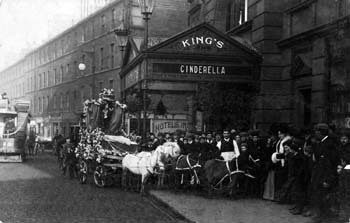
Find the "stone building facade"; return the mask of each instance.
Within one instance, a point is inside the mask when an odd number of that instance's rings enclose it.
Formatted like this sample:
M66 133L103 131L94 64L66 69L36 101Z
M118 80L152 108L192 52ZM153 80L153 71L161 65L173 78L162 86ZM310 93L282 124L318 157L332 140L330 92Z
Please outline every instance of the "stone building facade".
M190 21L194 24L203 21L208 22L229 35L238 36L246 40L257 48L263 57L260 75L260 91L256 98L256 102L253 108L253 118L256 128L266 129L273 123L279 122L293 124L299 127L309 126L318 122L334 123L341 128L350 128L350 107L348 94L350 85L348 79L349 67L348 63L349 57L349 27L350 1L346 0L210 0L191 0Z
M350 82L348 77L349 71L350 38L349 26L350 0L186 0L159 0L150 22L150 46L157 48L164 41L180 40L181 34L207 23L215 29L214 33L222 37L226 35L247 49L257 49L262 58L257 79L259 92L254 97L251 121L253 128L268 129L271 124L276 122L294 124L300 127L309 126L318 122L326 122L333 123L342 128L350 128ZM7 92L11 99L28 98L31 102L31 112L36 121L41 132L45 135L51 135L55 129L60 128L67 133L70 125L76 124L82 109L81 102L88 98L96 96L99 89L113 87L117 93L128 94L133 84L127 85L136 79L128 78L120 79L119 75L121 68L121 56L115 41L113 30L119 26L122 18L131 32L127 54L123 61L126 71L121 72L122 76L131 73L143 76L144 59L151 54L142 51L143 27L142 18L137 7L137 1L119 0L107 6L56 37L32 52L12 66L1 72L1 92ZM155 88L149 92L157 104L162 97L170 106L181 105L186 112L192 106L179 96L181 92L196 92L196 85L168 80L161 88L174 89L173 96L167 96L158 88L160 84L156 81L149 87ZM160 61L154 68L170 78L171 68L158 66ZM170 63L183 65L184 61L177 60L176 56L182 53L175 52ZM88 66L84 72L79 72L76 65L84 61ZM138 63L141 70L137 72L133 69ZM170 125L165 122L158 121L159 126ZM143 89L144 85L139 84L137 89ZM152 64L155 58L149 58ZM197 65L192 61L188 65ZM196 64L201 67L206 64ZM183 119L184 116L174 118Z
M83 101L90 98L96 98L101 88L113 88L118 99L120 95L120 80L119 76L121 59L121 53L116 41L114 30L118 28L122 22L130 31L131 35L142 39L144 26L137 0L117 0L101 9L29 53L15 64L0 72L0 92L6 92L11 101L25 99L31 102L30 112L38 134L49 137L54 135L58 131L67 136L73 131L74 125L78 124L83 108ZM184 0L164 0L158 2L150 23L149 36L168 37L182 30L187 24L187 11L188 3ZM86 68L83 72L77 68L80 63L86 64Z

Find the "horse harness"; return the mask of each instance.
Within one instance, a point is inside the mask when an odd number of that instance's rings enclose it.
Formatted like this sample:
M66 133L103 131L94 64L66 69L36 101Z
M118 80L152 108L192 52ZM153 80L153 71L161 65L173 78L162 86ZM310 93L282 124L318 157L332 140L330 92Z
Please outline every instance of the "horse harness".
M225 163L228 173L222 177L220 181L214 186L212 187L216 188L228 177L230 177L229 180L230 178L230 182L231 184L232 180L231 176L238 173L242 173L247 176L252 178L256 178L255 177L249 174L248 174L244 171L239 169L238 160L236 157L235 162L236 166L236 170L232 171L231 170L229 164L230 161L217 160L217 161L224 162L225 162ZM258 161L257 159L256 161Z
M194 172L195 180L196 180L196 184L200 184L200 182L197 172L195 168L199 167L200 169L201 165L198 162L194 165L192 166L189 159L189 155L181 155L178 159L176 165L175 170L189 170ZM183 168L179 168L178 165L179 160L180 160L184 157L186 157L186 162L187 160L188 167ZM183 182L183 178L181 181Z

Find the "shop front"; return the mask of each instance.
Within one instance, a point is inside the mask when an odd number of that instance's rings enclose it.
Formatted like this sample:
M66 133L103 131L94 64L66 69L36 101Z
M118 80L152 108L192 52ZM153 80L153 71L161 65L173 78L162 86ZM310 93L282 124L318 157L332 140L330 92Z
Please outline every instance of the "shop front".
M247 89L258 86L260 57L256 50L223 33L206 23L204 23L180 33L143 51L139 51L134 40L130 37L124 61L125 65L120 73L122 84L122 95L131 108L126 116L126 123L129 130L148 131L153 133L183 131L204 131L208 129L208 112L199 99L199 89L209 83L221 83L229 89L238 89L248 85ZM208 103L220 105L214 100ZM210 89L206 89L206 94L211 94Z

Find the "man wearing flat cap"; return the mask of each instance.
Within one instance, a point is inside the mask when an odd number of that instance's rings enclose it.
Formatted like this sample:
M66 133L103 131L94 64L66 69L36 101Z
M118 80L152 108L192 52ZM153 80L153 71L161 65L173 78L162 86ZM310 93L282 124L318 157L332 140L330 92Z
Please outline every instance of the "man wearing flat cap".
M339 154L333 137L329 137L329 131L328 124L317 124L315 130L315 135L320 141L314 152L314 166L312 174L311 183L311 200L312 210L307 214L310 214L317 219L324 217L322 214L327 214L329 210L328 203L326 199L331 192L335 189L338 180L337 177L337 167L340 161Z

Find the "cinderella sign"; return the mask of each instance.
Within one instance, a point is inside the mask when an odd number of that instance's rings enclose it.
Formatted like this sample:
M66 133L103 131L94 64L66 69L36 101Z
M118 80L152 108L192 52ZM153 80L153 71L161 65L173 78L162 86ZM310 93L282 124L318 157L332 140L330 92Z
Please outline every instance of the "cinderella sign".
M225 68L224 66L220 66L202 65L181 65L180 68L180 72L183 74L214 74L212 75L219 74L223 75L227 72L225 72Z

